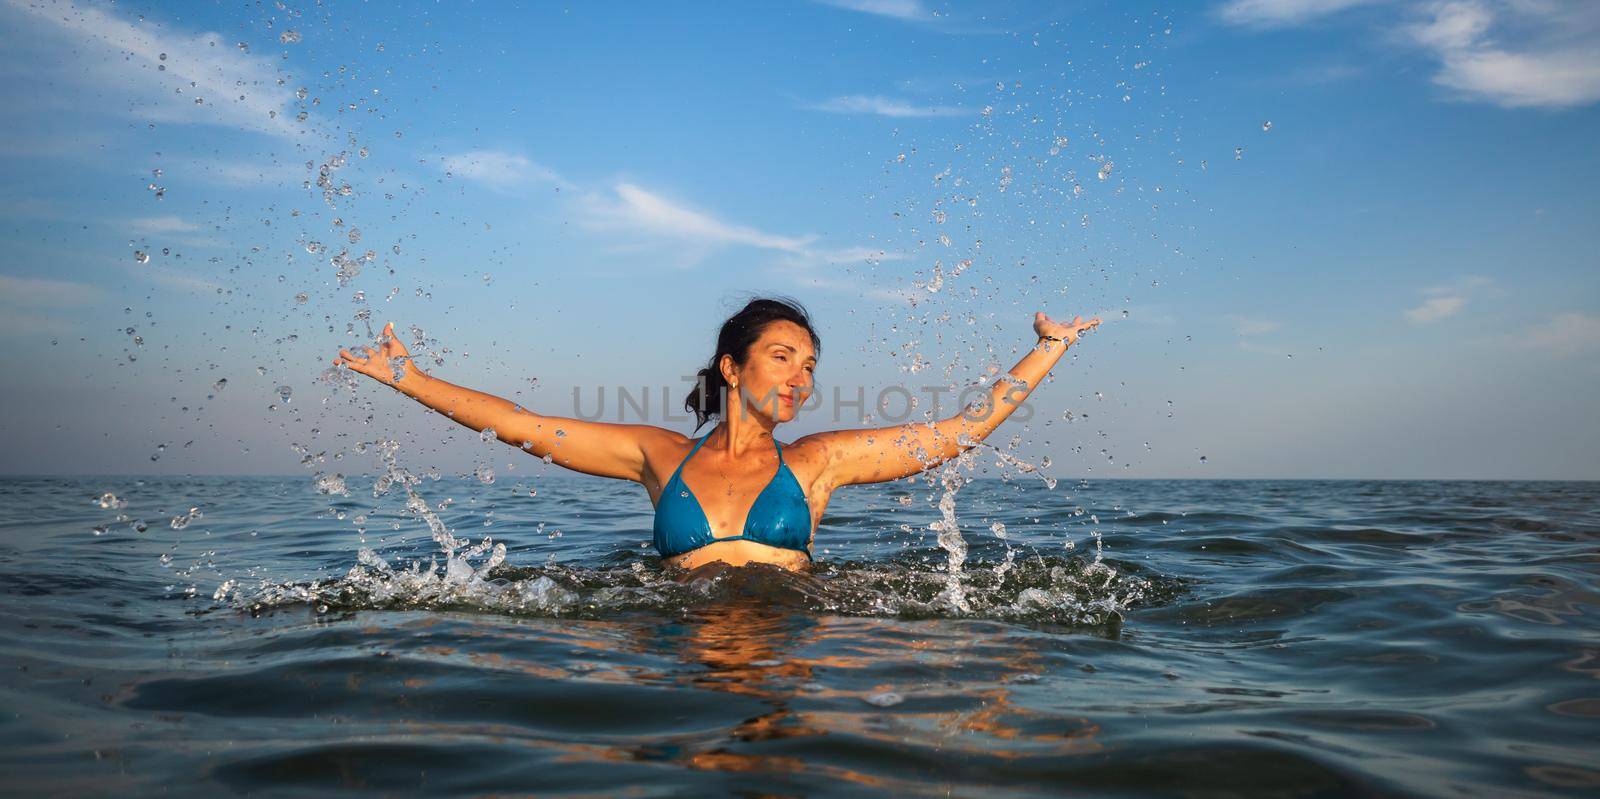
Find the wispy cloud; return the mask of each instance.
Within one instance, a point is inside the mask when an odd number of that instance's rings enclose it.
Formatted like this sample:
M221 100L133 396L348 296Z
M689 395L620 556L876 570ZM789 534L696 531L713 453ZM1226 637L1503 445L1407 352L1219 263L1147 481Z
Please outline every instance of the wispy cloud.
M1600 101L1600 5L1591 0L1524 2L1493 6L1479 0L1447 0L1428 4L1425 20L1406 29L1412 40L1440 60L1441 67L1433 81L1456 92L1465 99L1483 100L1507 107L1570 107Z
M207 158L170 159L164 163L165 179L171 181L188 179L235 188L298 187L303 182L316 176L302 164L276 161L266 163L241 159Z
M1461 311L1466 306L1466 298L1461 296L1442 296L1427 299L1419 306L1404 311L1405 318L1414 324L1425 324L1435 322L1453 316Z
M223 293L226 289L222 284L184 271L163 267L146 266L138 268L138 275L148 281L166 287L212 294Z
M75 54L55 77L61 83L85 83L97 97L115 99L100 106L128 109L139 118L170 123L217 125L280 137L294 137L304 129L293 117L293 89L278 84L278 74L271 58L248 54L217 33L180 34L146 21L133 22L100 8L77 6L57 0L3 0L13 14L34 22L30 31L13 30L7 35L64 38Z
M835 249L818 250L813 252L817 261L825 264L836 265L840 264L849 265L863 264L874 265L887 261L897 261L910 259L910 255L903 252L889 252L881 248L865 246L855 246Z
M1231 24L1261 28L1284 27L1299 25L1357 6L1374 4L1386 0L1230 0L1217 8L1218 17Z
M1386 0L1230 0L1217 7L1218 16L1227 23L1254 28L1280 28L1315 23L1357 6L1388 4L1393 10L1383 26L1372 31L1375 38L1401 41L1407 48L1422 51L1439 64L1432 82L1452 91L1459 99L1488 102L1508 108L1534 107L1561 108L1600 102L1600 4L1592 0L1437 0L1403 3Z
M65 334L76 328L69 316L50 312L80 307L94 302L103 296L102 290L94 285L60 280L0 275L0 332L19 335L34 334Z
M1226 317L1233 324L1236 334L1242 337L1261 335L1277 331L1281 326L1279 322L1231 314Z
M201 230L200 225L186 221L175 215L136 218L128 220L125 224L126 229L136 233L152 235L195 232Z
M1522 341L1525 345L1559 355L1573 355L1600 350L1600 316L1577 312L1561 313L1547 322L1528 331Z
M64 308L81 306L95 301L102 291L94 285L60 280L0 275L0 302L7 306L35 308Z
M638 231L702 244L723 245L741 245L788 252L801 252L814 237L786 236L728 222L630 183L617 183L609 195L591 194L585 198L586 220L591 228Z
M927 297L929 293L906 286L876 286L868 284L860 277L843 277L830 274L806 273L798 275L788 275L797 285L811 289L818 289L838 292L858 297L864 297L891 302L914 305L922 299Z
M1403 316L1413 324L1428 324L1454 316L1466 307L1470 294L1478 290L1492 285L1493 281L1486 277L1468 275L1448 284L1425 288L1422 293L1428 297L1419 305L1404 311Z
M556 183L575 189L567 194L577 203L575 217L585 229L610 235L601 248L604 252L631 257L662 251L661 242L670 242L672 246L664 255L665 261L681 267L693 266L717 249L736 245L781 253L781 264L794 271L812 267L879 263L910 257L871 246L815 247L818 236L776 233L725 219L714 213L631 182L619 181L604 189L587 189L562 179L553 171L520 154L490 150L482 150L447 156L441 162L454 175L478 182L492 189L509 192L529 186Z
M881 16L907 20L927 20L933 18L933 14L918 0L815 0L824 5Z
M1333 62L1332 64L1310 65L1292 68L1280 74L1264 75L1252 81L1253 85L1265 87L1307 87L1328 85L1358 78L1368 73L1368 67Z
M564 182L552 169L535 163L525 156L517 153L484 149L444 156L440 161L441 167L452 176L472 181L502 191L537 184L555 184Z
M802 107L812 110L846 114L870 114L894 118L915 118L956 116L970 113L958 107L935 105L919 105L903 100L873 95L846 95L832 98L821 102L808 104Z

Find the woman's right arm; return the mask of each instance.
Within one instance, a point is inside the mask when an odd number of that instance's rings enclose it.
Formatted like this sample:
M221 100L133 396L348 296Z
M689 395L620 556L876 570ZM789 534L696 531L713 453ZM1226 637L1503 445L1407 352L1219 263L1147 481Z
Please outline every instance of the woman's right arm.
M645 483L646 465L645 448L675 434L668 430L648 425L613 424L537 414L503 398L447 382L420 370L394 335L392 324L385 326L379 350L364 357L342 349L335 362L387 384L424 405L475 431L491 430L502 441L561 466L587 474Z

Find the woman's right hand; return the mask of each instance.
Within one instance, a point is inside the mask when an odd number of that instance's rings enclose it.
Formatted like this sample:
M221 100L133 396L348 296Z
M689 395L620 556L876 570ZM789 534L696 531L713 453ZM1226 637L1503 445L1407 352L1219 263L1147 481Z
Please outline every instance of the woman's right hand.
M333 364L346 366L352 370L386 383L397 383L410 374L419 373L405 347L394 334L393 325L389 322L382 331L379 348L375 351L365 347L358 347L359 355L341 349Z

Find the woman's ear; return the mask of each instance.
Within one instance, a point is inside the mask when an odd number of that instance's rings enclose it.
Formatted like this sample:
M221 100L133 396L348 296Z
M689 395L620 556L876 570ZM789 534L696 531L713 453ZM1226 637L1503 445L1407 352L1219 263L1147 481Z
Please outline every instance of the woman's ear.
M734 361L731 355L725 354L718 360L718 366L725 383L729 385L736 383L737 371Z

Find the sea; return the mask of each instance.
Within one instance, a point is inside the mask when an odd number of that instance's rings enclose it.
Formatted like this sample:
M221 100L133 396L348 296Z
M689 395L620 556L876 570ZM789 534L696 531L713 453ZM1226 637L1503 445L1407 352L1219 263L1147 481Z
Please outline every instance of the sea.
M811 573L715 566L688 573L665 569L651 547L651 504L639 485L579 475L318 474L281 477L16 477L0 479L0 792L7 796L710 796L1595 797L1600 787L1600 482L1076 480L951 469L908 480L839 489L818 530Z

